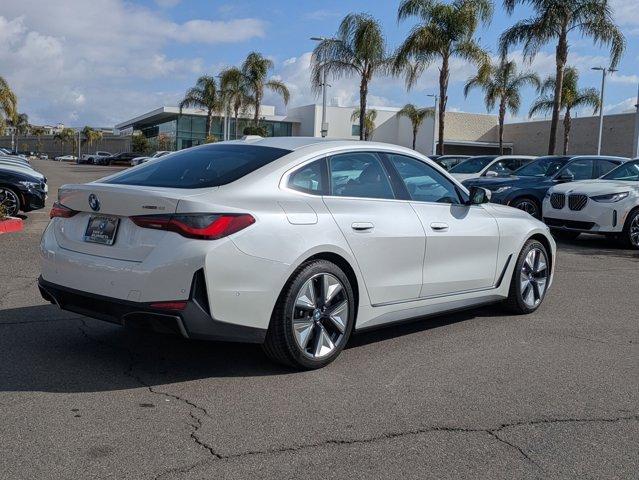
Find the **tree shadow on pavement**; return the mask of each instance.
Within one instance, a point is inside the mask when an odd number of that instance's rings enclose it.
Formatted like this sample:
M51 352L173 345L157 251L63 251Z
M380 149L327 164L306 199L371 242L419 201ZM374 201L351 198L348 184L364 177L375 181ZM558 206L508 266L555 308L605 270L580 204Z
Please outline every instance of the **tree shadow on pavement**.
M615 240L598 235L581 234L576 240L557 240L558 251L587 256L607 256L639 260L639 251L628 249Z
M178 383L207 378L246 377L260 377L274 375L296 375L295 371L275 364L267 359L258 345L187 340L181 337L125 328L60 310L50 304L29 307L0 310L0 391L33 391L63 393L111 391ZM346 348L352 348L468 320L475 317L500 315L500 310L493 307L472 310L379 329L354 335Z

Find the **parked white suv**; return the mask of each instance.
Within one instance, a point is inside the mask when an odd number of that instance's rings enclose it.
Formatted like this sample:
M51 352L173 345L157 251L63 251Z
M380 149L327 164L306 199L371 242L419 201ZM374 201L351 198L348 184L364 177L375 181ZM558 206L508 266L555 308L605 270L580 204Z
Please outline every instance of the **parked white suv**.
M82 155L82 161L79 163L86 163L99 165L104 163L104 159L112 156L111 152L102 151L98 151L94 154L88 154Z
M545 223L550 226L553 234L561 238L574 239L582 232L612 235L620 238L630 248L639 249L639 158L617 167L599 179L579 181L556 185L547 191L543 204L543 215Z

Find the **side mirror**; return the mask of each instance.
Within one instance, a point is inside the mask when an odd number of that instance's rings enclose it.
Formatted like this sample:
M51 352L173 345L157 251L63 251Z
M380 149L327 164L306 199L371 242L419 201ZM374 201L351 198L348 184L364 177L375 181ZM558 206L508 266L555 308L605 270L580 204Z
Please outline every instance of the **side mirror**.
M556 178L560 181L563 182L570 182L574 181L574 176L572 173L568 172L564 172Z
M468 205L477 205L487 203L490 201L491 196L491 192L484 188L480 187L472 186L469 191L469 200Z
M498 173L496 171L490 170L485 173L486 178L487 177L497 177L498 175Z

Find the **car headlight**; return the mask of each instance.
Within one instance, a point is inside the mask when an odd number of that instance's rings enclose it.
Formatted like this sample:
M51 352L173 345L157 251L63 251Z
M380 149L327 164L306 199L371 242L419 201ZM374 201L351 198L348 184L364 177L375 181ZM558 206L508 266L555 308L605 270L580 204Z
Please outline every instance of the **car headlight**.
M40 182L22 181L17 182L29 189L36 188L40 186Z
M503 186L501 187L500 187L495 190L494 191L495 194L499 194L504 192L512 188L511 186Z
M627 192L622 192L611 194L599 195L590 197L591 199L601 203L614 203L619 201L625 198L629 195L629 192L625 191Z

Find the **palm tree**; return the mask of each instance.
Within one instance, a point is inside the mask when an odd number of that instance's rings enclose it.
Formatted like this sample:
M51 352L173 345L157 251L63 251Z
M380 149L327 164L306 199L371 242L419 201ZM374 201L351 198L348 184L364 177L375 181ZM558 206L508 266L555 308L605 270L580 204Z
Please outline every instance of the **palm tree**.
M404 106L397 114L400 117L404 116L408 118L412 125L412 149L415 150L416 146L416 140L419 129L426 117L434 117L434 110L431 108L419 108L414 105L409 103Z
M535 16L520 21L505 31L500 37L500 47L503 53L512 45L523 43L524 58L532 59L543 45L557 39L555 59L556 68L551 127L549 140L548 155L555 153L557 130L562 102L561 98L565 71L569 49L568 36L574 34L591 38L595 44L610 47L611 67L616 66L625 48L625 38L614 22L611 9L608 0L504 0L504 7L508 13L512 13L516 4L527 5L532 8Z
M31 134L35 136L36 136L37 153L40 153L41 147L41 136L45 134L45 130L43 127L39 126L32 125L31 128Z
M54 135L54 140L60 142L62 146L62 153L64 156L64 147L67 143L71 142L73 146L75 139L75 131L70 128L64 128L55 134Z
M335 38L325 39L318 43L313 53L311 78L313 87L318 93L321 88L324 72L328 75L338 78L349 76L359 76L360 82L359 94L360 98L359 118L360 126L360 140L364 139L367 101L369 85L376 73L384 74L390 71L392 64L392 58L387 52L386 42L379 21L367 14L349 14L342 20Z
M410 17L418 17L419 24L413 28L397 51L394 66L395 73L405 72L407 88L412 88L426 67L436 60L440 60L439 73L439 122L438 143L439 153L444 155L444 131L451 58L458 57L478 66L479 70L486 70L489 60L488 55L473 38L480 23L488 23L492 17L493 9L492 0L457 0L450 4L437 0L403 0L398 11L398 20L401 21Z
M82 131L82 135L89 144L89 146L92 146L94 142L101 140L103 137L102 131L93 128L89 126L85 126Z
M560 111L564 110L564 125L563 154L567 156L571 125L571 111L577 108L586 107L593 107L593 113L597 113L601 107L599 91L594 88L579 89L578 85L579 77L578 70L573 67L566 67L564 71L564 80L562 84ZM541 86L539 98L535 101L530 110L529 117L539 113L545 113L553 111L554 105L554 95L557 83L556 78L551 76L546 79Z
M235 128L234 134L237 139L238 133L239 123L238 119L240 111L245 109L251 102L251 98L248 94L244 76L241 70L235 66L224 70L220 74L220 85L224 103L230 105L234 112Z
M377 110L373 109L367 110L365 115L364 122L360 122L361 116L361 109L357 109L353 111L351 117L351 121L359 121L360 125L360 139L367 141L372 138L376 126L375 121L377 117ZM364 125L364 129L363 136L361 129L362 124Z
M14 117L17 113L17 97L11 89L7 81L0 75L0 130L3 130L6 125L6 121Z
M241 71L244 78L244 85L246 90L246 94L251 98L251 104L255 110L254 115L254 122L255 126L259 125L261 103L264 95L264 89L266 88L281 96L286 106L290 98L290 93L284 82L275 79L267 80L268 73L273 67L273 62L257 52L250 52L241 67Z
M204 109L207 113L206 120L206 136L211 136L211 130L213 114L220 111L222 107L221 102L221 96L215 78L211 76L205 75L198 78L195 86L187 90L183 99L179 104L180 114L184 108L193 107Z
M468 80L464 88L464 96L467 97L471 89L478 87L484 91L484 99L487 111L492 110L498 103L499 139L499 152L503 155L503 136L505 116L507 111L514 115L518 113L521 103L520 89L525 86L534 86L536 90L540 88L540 81L537 74L530 72L518 72L516 62L509 61L502 57L499 63L491 65L487 72L481 72Z
M30 125L28 119L28 115L24 113L19 113L8 119L7 123L14 128L14 140L15 148L17 151L18 143L18 139L20 135L26 135L30 129Z

